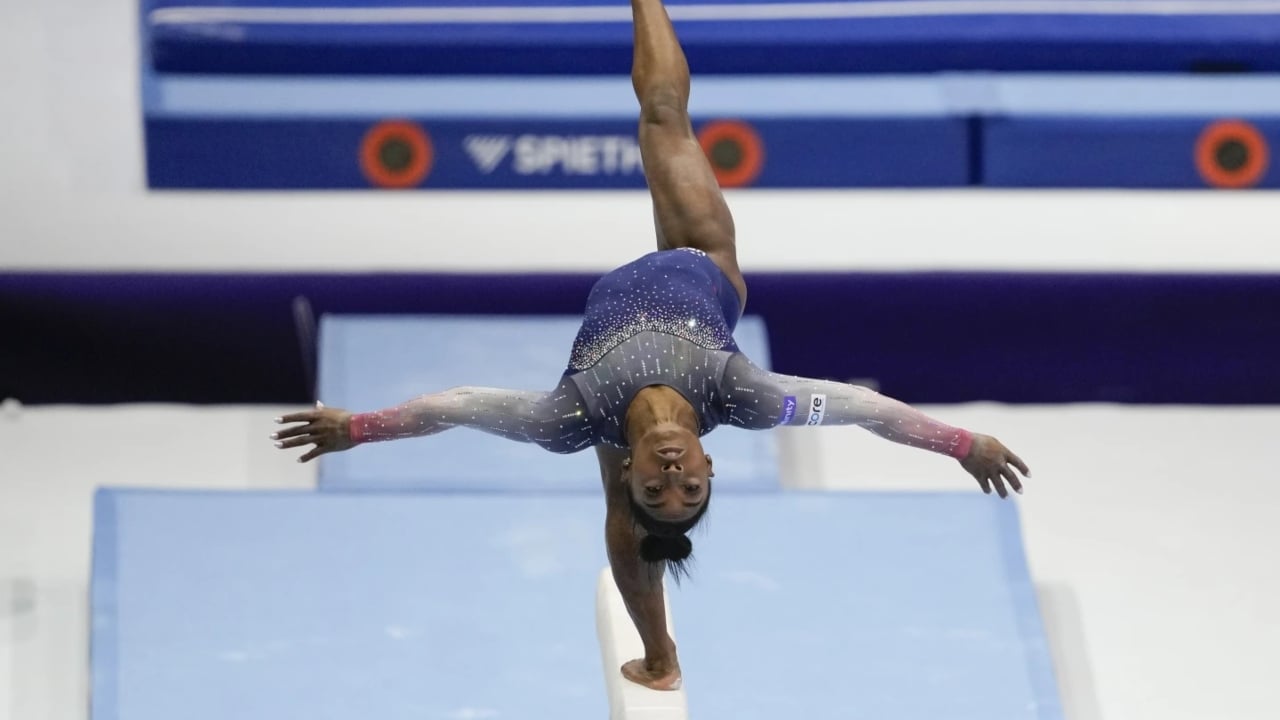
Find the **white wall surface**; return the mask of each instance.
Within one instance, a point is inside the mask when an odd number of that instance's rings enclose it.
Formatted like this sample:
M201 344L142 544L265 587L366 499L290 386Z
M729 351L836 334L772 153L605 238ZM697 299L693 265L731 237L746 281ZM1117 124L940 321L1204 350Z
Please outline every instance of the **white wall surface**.
M0 16L0 269L357 271L374 270L602 270L618 265L652 245L651 215L644 192L460 193L233 193L147 192L144 187L135 8L133 0L58 0L54 2L5 2ZM729 196L737 221L743 268L750 270L857 269L881 270L914 269L1121 270L1280 272L1280 193L963 191L959 191L738 191Z

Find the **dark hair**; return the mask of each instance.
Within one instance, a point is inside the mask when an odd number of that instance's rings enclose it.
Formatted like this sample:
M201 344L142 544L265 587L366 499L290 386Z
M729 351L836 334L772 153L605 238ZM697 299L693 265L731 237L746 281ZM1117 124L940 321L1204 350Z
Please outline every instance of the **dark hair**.
M646 536L640 541L639 554L644 561L651 564L665 562L666 567L677 581L688 575L688 560L692 553L692 543L686 534L702 520L708 509L711 495L712 483L708 481L706 497L696 514L684 521L674 522L664 521L654 517L634 499L629 491L628 495L633 521L647 532Z

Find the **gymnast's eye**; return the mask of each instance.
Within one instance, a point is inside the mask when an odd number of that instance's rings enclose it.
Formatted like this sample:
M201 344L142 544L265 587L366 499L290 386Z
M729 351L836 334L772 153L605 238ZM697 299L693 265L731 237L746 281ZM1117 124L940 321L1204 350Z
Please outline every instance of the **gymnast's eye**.
M659 485L655 486L645 486L644 491L646 496L651 497L655 497L659 495L662 489L663 488Z

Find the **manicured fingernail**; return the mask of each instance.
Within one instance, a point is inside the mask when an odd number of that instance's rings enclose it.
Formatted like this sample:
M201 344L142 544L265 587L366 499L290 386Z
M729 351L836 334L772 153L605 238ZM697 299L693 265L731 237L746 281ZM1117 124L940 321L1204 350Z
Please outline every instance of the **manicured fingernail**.
M276 442L275 445L278 448L283 448L283 442Z
M279 437L278 433L273 433L269 436L271 440L275 440L279 439Z
M274 417L274 422L278 424L283 423L283 418L281 417L276 417L275 419Z
M297 462L299 463L303 463L304 461L304 459L302 458L298 458Z
M1023 490L1020 488L1019 488L1014 491L1018 494L1021 495L1023 494Z

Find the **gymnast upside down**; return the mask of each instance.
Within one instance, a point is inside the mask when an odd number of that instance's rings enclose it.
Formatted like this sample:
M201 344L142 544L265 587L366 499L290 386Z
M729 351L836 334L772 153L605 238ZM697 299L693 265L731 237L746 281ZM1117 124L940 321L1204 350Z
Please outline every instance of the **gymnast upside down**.
M1018 472L1029 474L1027 466L996 439L943 424L902 403L860 386L777 374L758 368L737 349L731 334L745 306L748 291L736 261L734 222L687 114L690 80L686 61L661 0L632 0L635 40L632 79L640 107L639 136L644 169L653 201L658 250L604 275L591 290L565 373L551 392L462 387L419 397L396 407L360 414L322 406L278 419L292 425L273 435L282 449L314 445L299 461L369 442L428 435L465 426L566 454L595 447L606 494L606 544L614 578L644 645L645 657L627 662L620 670L628 680L656 689L675 690L682 682L676 648L666 629L662 577L666 568L679 575L693 547L686 535L707 512L714 477L712 458L704 453L699 438L722 424L761 430L783 425L859 425L890 441L955 457L987 493L1022 492Z

